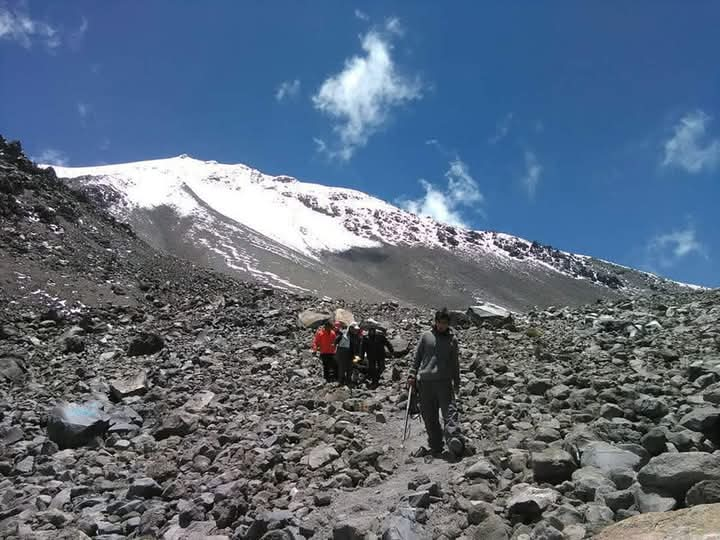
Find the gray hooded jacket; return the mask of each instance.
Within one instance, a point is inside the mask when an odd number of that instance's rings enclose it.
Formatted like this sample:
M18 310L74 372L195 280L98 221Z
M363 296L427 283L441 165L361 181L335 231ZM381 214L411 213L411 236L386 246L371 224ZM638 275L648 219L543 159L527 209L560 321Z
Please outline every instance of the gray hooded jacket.
M437 381L444 380L453 381L455 388L459 388L460 381L459 358L459 347L457 339L451 328L445 333L438 332L435 328L423 334L417 347L412 369L410 371L410 376L417 377L418 381Z

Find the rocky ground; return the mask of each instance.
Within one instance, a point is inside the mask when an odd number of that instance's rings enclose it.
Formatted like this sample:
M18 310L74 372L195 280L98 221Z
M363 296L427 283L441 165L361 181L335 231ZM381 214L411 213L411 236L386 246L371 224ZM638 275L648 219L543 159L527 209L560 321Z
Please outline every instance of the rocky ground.
M720 292L709 291L662 297L638 297L577 308L554 308L527 313L510 321L485 321L455 313L454 321L461 344L462 388L459 398L470 449L461 461L412 457L425 438L417 419L406 447L400 445L406 396L402 383L417 336L427 326L432 310L393 304L347 304L265 289L220 276L155 252L46 172L36 169L15 147L0 140L0 443L0 538L57 538L276 539L309 538L370 539L449 538L540 540L588 538L635 514L695 507L720 500ZM379 390L337 388L322 382L319 361L308 351L314 322L340 307L351 310L359 321L371 317L384 323L398 350Z

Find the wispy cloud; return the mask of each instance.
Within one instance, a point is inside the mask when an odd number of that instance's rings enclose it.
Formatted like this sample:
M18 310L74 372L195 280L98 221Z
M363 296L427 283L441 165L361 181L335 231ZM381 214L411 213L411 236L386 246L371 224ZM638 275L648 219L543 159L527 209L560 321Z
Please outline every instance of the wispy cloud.
M671 231L671 232L659 235L651 239L646 246L646 251L647 265L652 268L659 266L665 268L670 268L691 255L696 255L706 259L709 258L707 247L698 239L695 227L692 225L688 225L684 228Z
M542 167L538 161L537 157L534 152L527 150L525 153L525 166L526 170L522 180L524 186L530 198L534 198L540 179L542 172Z
M501 119L497 124L495 133L489 140L490 144L495 144L507 136L510 130L511 123L514 115L511 111Z
M470 173L468 165L458 157L449 163L449 168L445 175L447 182L445 187L438 187L423 179L419 181L425 192L423 196L417 199L403 199L399 201L401 207L418 215L430 217L440 222L456 226L467 227L466 221L461 214L465 210L483 211L480 207L484 201L484 197L480 190L477 182Z
M41 151L39 154L32 156L32 160L38 164L47 165L66 166L69 160L68 156L63 152L56 149L48 148Z
M720 139L714 139L704 142L707 126L712 118L699 109L685 115L674 128L674 135L664 143L664 158L661 164L666 167L672 166L683 169L689 173L698 173L704 170L711 171L715 169L720 162Z
M34 42L41 42L51 50L60 46L61 42L60 34L58 30L46 22L37 20L32 18L25 8L24 3L19 3L15 9L10 8L5 5L0 5L0 39L3 39L16 42L26 49L31 48Z
M89 28L89 22L87 18L83 16L81 19L79 27L75 31L71 33L69 37L69 41L72 47L76 49L80 47Z
M365 13L359 9L355 9L354 14L356 18L363 21L367 21L369 20L369 16Z
M276 100L280 102L289 99L297 97L300 91L301 82L297 79L283 82L277 87L275 94Z
M78 113L83 121L89 115L91 111L91 107L88 103L78 102L77 105L77 109Z
M334 131L340 136L336 149L325 148L331 156L344 160L350 159L356 150L366 145L370 137L384 126L390 117L392 110L406 103L420 98L422 86L418 77L408 77L399 73L392 55L392 40L394 35L401 35L402 29L398 19L389 19L382 30L373 29L362 37L362 47L364 54L346 60L343 70L324 81L316 94L312 98L315 108L335 120Z

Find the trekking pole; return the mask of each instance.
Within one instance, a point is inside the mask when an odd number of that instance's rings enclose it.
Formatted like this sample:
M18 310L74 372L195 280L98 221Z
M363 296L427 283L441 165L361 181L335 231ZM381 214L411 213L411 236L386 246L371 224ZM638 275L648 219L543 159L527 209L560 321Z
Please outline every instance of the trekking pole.
M410 418L410 412L412 400L413 392L413 386L410 386L408 393L408 395L404 425L403 433L402 438L401 449L404 449L406 441L409 437L411 429Z

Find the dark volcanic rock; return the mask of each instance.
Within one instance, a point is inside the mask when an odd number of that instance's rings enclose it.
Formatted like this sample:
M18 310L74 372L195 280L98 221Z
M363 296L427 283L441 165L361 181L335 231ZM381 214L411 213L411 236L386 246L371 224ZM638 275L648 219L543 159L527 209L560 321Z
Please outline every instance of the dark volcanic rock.
M75 448L88 443L95 437L104 434L109 426L109 417L102 411L98 403L85 403L81 404L71 403L60 403L50 411L47 425L48 437L61 448Z
M136 356L151 355L161 351L165 345L164 339L160 335L153 333L141 333L132 340L129 345L127 351L128 356Z

